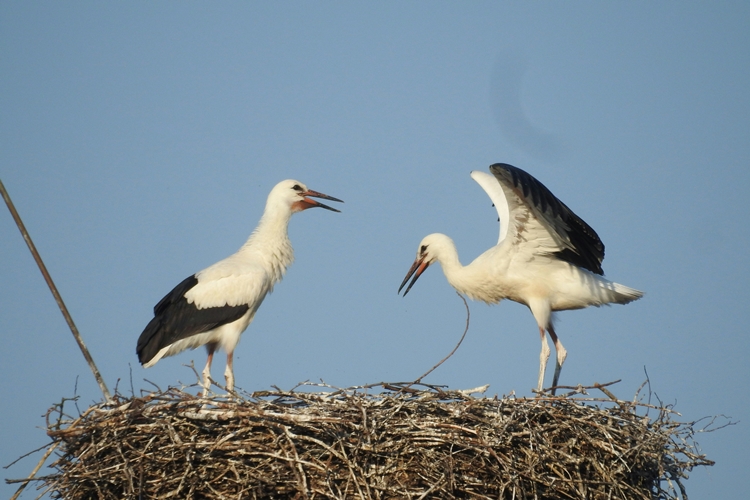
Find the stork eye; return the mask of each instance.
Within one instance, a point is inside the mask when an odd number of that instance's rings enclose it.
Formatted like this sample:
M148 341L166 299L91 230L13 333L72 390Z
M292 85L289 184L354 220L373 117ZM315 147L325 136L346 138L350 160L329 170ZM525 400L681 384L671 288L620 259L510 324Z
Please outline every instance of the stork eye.
M298 184L295 184L292 188L293 190L298 191L303 191L302 187Z
M420 254L425 254L427 250L427 245L422 245L420 249Z

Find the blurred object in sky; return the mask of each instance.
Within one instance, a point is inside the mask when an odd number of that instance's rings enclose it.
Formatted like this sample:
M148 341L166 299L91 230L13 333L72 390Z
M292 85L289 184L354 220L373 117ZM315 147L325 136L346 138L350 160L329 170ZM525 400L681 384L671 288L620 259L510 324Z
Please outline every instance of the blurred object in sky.
M501 52L498 56L492 72L490 87L490 101L495 119L504 137L514 146L535 159L548 162L555 162L561 160L564 155L564 149L559 140L552 134L540 129L530 122L521 101L522 80L526 71L526 63L522 57L508 52Z

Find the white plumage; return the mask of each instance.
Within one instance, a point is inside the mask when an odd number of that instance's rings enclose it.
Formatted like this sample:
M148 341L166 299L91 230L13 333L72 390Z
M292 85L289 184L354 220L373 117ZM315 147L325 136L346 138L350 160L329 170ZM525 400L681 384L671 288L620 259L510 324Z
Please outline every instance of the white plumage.
M206 391L210 388L210 369L214 352L221 348L227 352L227 364L225 374L227 390L234 390L233 354L241 335L251 322L265 297L282 278L287 268L294 260L293 249L288 237L288 224L292 214L310 208L319 207L338 212L338 210L311 199L315 197L341 202L341 200L310 190L302 183L292 180L285 180L276 185L269 194L263 215L257 227L238 252L187 278L162 299L154 308L154 317L140 335L137 346L137 354L142 365L147 368L154 365L162 358L204 345L208 352L207 363L203 371L203 384Z
M601 265L604 255L604 246L595 231L577 216L534 177L522 170L507 164L495 164L490 167L492 175L474 170L470 175L487 193L497 209L500 225L498 244L487 250L467 266L461 265L454 242L444 234L430 234L420 243L416 259L399 288L399 293L413 275L405 296L430 263L439 262L448 281L457 291L473 299L493 304L507 298L528 306L537 322L542 344L537 390L542 392L545 370L550 353L545 333L549 332L556 349L556 367L553 379L553 394L567 353L555 332L553 324L553 312L615 303L625 304L641 297L643 292L606 280Z

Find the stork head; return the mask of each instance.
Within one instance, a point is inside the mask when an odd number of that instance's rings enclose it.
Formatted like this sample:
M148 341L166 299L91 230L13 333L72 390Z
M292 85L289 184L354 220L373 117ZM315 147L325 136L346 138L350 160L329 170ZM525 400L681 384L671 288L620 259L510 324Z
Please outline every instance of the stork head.
M436 233L427 236L420 242L415 260L401 284L398 291L399 294L411 277L414 276L404 293L405 296L418 279L429 266L439 259L440 253L444 247L452 245L452 240L443 234Z
M312 199L312 197L325 199L338 202L343 202L342 200L308 189L305 184L295 180L284 180L276 185L268 196L268 204L277 203L281 203L287 206L292 213L302 211L311 208L318 207L337 212L341 211Z

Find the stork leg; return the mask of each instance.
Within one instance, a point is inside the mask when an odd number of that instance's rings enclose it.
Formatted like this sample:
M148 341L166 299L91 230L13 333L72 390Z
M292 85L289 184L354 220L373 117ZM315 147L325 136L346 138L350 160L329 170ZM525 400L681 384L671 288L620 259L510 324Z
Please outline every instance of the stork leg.
M543 390L543 385L546 367L550 354L550 349L546 338L545 331L544 327L539 327L541 341L540 364L537 391L540 392Z
M552 325L551 324L548 326L548 330L556 349L556 365L552 385L552 394L555 394L555 387L557 386L562 366L567 356L567 352L556 334Z
M202 373L203 379L204 397L209 392L211 384L210 370L214 353L217 347L217 343L207 343L206 348L208 353L207 358L207 362Z
M233 365L233 351L229 351L227 354L227 360L225 372L226 385L227 391L233 391L234 384Z

